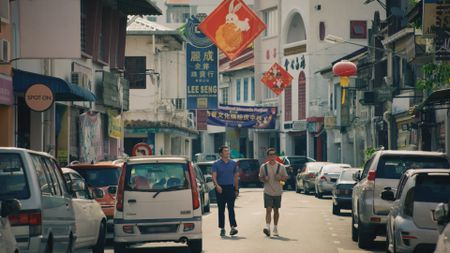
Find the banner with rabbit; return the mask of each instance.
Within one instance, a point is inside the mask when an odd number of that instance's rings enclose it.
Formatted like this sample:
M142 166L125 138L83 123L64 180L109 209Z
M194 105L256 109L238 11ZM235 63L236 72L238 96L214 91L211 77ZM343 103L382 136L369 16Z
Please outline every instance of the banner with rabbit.
M274 63L271 67L263 76L261 80L262 84L263 83L278 96L279 95L283 92L285 88L291 85L292 80L293 78L283 67L276 63Z
M216 44L218 48L222 50L225 55L231 60L235 59L249 44L253 42L256 37L267 27L256 14L241 0L224 0L221 4L200 23L199 28L208 38Z

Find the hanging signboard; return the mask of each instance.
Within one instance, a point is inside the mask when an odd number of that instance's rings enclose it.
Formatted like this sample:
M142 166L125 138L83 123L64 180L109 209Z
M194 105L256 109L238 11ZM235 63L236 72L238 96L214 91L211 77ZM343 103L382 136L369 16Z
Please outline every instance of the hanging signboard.
M284 89L290 85L293 78L283 67L276 63L272 65L272 66L263 76L261 80L262 84L263 83L277 95L277 96L281 94L284 90Z
M231 61L234 59L267 27L256 14L241 0L224 0L211 14L207 16L199 26L199 29L215 43Z
M212 111L208 109L208 119L207 123L210 125L222 126L234 128L245 128L268 129L273 129L275 128L277 109L276 107L263 107L241 106L225 105L221 105L218 110Z
M25 93L25 101L29 108L34 111L39 112L43 112L48 110L53 104L54 100L54 96L52 91L47 85L41 84L34 84L30 86L29 86Z

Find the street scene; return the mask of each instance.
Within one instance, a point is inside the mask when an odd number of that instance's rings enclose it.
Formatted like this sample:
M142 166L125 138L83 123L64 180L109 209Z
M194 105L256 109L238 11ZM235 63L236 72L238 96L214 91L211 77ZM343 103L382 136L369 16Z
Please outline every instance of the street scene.
M114 253L143 252L218 253L301 252L348 253L371 252L450 253L450 0L0 0L0 253Z

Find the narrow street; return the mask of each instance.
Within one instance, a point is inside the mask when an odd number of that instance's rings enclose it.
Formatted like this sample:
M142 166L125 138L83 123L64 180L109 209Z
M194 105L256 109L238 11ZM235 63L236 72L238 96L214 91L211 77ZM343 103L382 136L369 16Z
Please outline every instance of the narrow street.
M238 200L236 209L239 228L239 236L220 238L217 226L217 208L213 204L210 214L206 214L203 220L204 252L219 253L248 253L293 252L348 253L371 252L384 252L384 238L378 238L371 251L360 250L355 243L351 241L350 226L351 219L349 210L338 216L331 215L331 198L317 199L313 196L307 196L290 191L284 193L282 202L281 217L279 227L280 237L266 237L262 232L264 221L264 213L262 197L262 189L256 188L241 189L241 195ZM185 246L174 244L148 244L144 246L150 248L130 250L132 252L161 253L165 252L186 253L191 252ZM113 253L112 246L108 246L107 253ZM84 253L89 251L78 251Z

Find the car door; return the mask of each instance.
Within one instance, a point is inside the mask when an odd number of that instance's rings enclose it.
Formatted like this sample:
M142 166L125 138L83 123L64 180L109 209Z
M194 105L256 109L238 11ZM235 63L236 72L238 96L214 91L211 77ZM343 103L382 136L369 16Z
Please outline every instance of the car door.
M373 161L373 157L365 163L362 174L360 175L359 182L354 186L352 196L352 209L354 213L358 216L358 204L361 199L362 189L364 188L364 184L366 180L370 167Z

